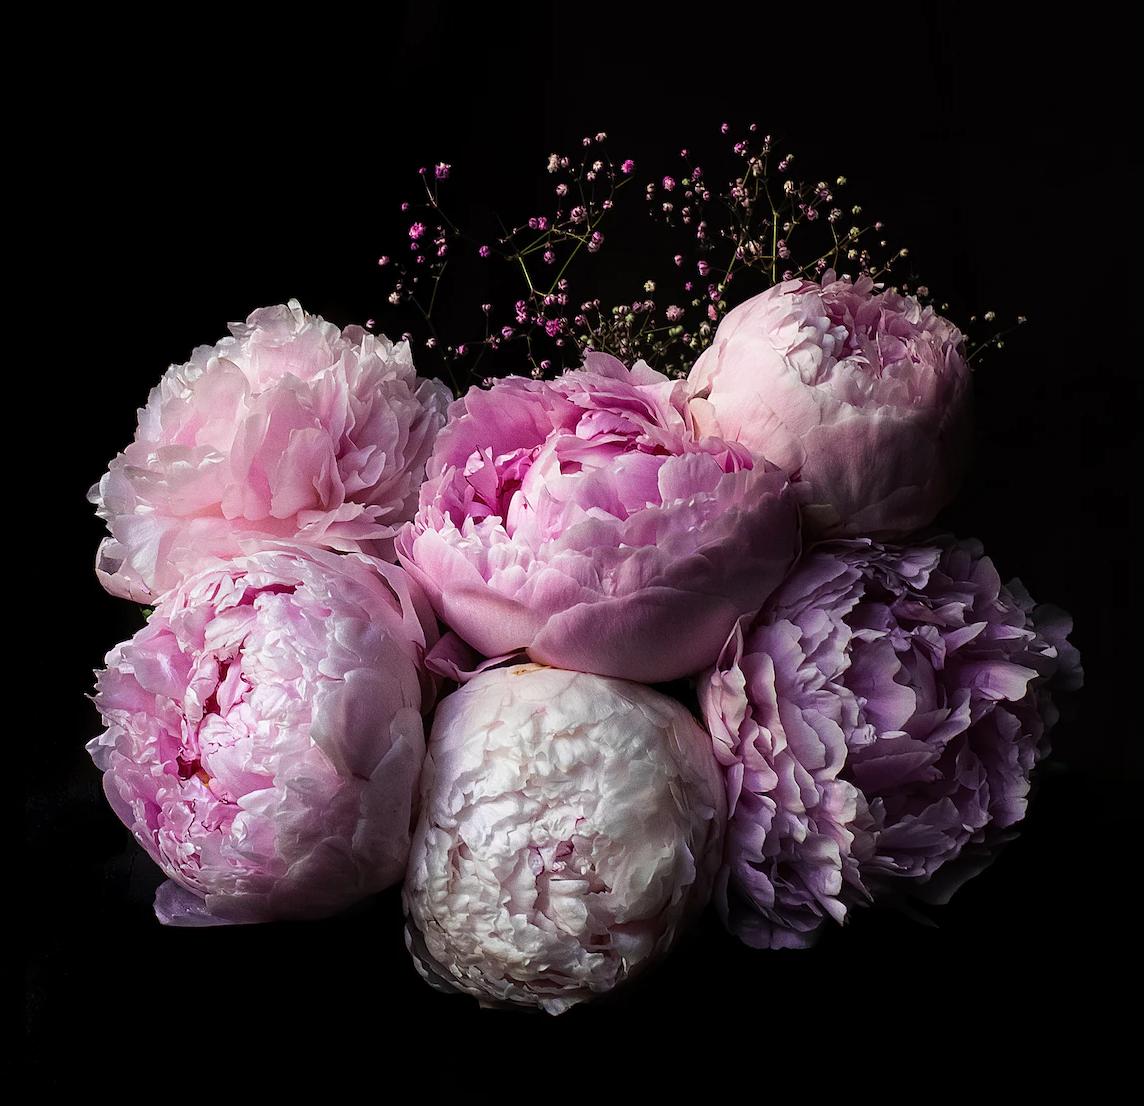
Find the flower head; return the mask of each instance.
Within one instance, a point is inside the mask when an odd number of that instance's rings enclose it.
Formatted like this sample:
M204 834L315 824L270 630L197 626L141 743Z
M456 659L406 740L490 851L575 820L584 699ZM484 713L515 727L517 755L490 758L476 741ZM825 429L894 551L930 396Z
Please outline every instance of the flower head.
M424 586L442 619L487 657L523 650L544 664L650 682L680 678L712 664L736 619L757 608L790 568L799 551L798 513L783 474L742 446L695 436L680 380L673 382L640 362L630 371L610 355L588 354L584 367L549 383L509 377L487 391L473 389L453 407L428 469L417 516L397 540L402 562Z
M896 887L941 902L987 861L993 849L1025 814L1031 769L1047 750L1046 735L1057 716L1048 689L1076 687L1081 675L1076 650L1065 640L1072 623L1061 610L1034 606L1017 580L1004 587L978 543L949 541L908 547L881 546L864 539L822 543L808 553L747 629L738 626L714 669L699 683L703 713L726 775L729 813L727 846L714 898L729 928L750 945L777 947L810 944L826 918L843 921L851 907Z
M111 650L94 697L108 730L87 745L114 811L169 878L155 900L162 921L193 925L326 916L399 880L405 870L424 743L422 710L430 708L433 686L421 665L426 648L436 641L436 625L419 589L399 567L357 555L280 546L207 568L167 594L135 637Z
M111 462L108 472L88 494L112 533L100 548L97 565L101 581L112 594L151 603L214 557L235 555L250 540L277 540L392 557L392 538L398 526L412 516L425 465L450 397L445 385L416 377L408 346L351 326L344 331L306 312L293 300L287 305L258 310L216 345L197 347L188 363L171 367L141 409L134 442Z
M615 987L663 955L683 926L704 907L719 859L724 813L722 784L707 736L680 703L641 685L527 664L484 672L441 702L435 717L422 783L422 806L404 889L408 945L423 976L437 987L464 991L486 1001L538 1006L553 1014Z
M820 285L808 280L788 280L738 306L723 317L710 347L698 358L688 379L697 420L710 432L745 443L784 469L792 478L810 535L835 537L864 535L898 537L929 523L959 488L970 454L970 377L958 329L912 297L877 290L869 277L837 280L829 270Z

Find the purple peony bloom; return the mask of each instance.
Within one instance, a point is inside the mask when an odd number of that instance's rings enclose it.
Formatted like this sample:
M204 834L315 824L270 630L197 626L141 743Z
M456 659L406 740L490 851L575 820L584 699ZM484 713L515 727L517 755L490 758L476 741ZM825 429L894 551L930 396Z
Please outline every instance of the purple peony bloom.
M828 270L821 285L809 280L786 281L739 305L720 322L712 344L697 360L687 380L696 421L706 432L746 444L789 473L802 506L807 536L900 538L929 523L958 490L969 462L971 421L970 375L958 329L912 297L877 289L869 277L836 279Z
M585 367L550 383L509 377L487 390L474 389L450 408L449 422L439 437L421 491L418 515L396 541L401 561L424 587L441 618L471 645L491 658L525 649L533 660L559 667L648 682L681 678L711 665L737 618L757 609L793 564L800 547L797 507L784 474L743 446L695 434L681 381L672 381L640 362L629 371L614 357L589 353Z
M1079 654L1066 640L1072 622L1061 610L1034 605L1018 581L1005 586L975 540L891 548L860 539L824 543L812 548L748 628L737 627L716 666L699 681L703 712L725 772L729 815L726 851L714 898L728 928L753 947L796 947L810 944L826 918L843 921L849 909L895 887L941 902L987 861L988 852L1025 813L1031 770L1047 750L1046 735L1057 716L1048 688L1080 686Z

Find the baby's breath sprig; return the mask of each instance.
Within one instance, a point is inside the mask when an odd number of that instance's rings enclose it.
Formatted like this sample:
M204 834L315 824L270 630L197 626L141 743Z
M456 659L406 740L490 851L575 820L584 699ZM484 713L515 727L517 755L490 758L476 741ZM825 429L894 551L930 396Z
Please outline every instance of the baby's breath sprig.
M990 309L981 314L969 316L964 325L959 326L962 336L966 363L972 365L980 361L989 349L1004 349L1006 337L1025 325L1027 319L1024 315L1017 316L1013 324L997 327L997 314ZM931 294L929 287L923 284L915 284L908 281L892 286L892 291L911 296L925 309L929 309L943 316L950 317L951 307L947 302L938 302ZM983 326L991 329L987 337L980 337Z
M881 281L908 252L890 248L882 222L865 219L861 205L841 199L848 182L844 176L808 183L793 175L794 155L775 156L775 142L752 125L743 139L728 138L731 169L722 188L712 183L718 176L682 149L679 169L659 172L639 189L633 160L615 165L606 152L604 133L583 138L580 157L551 153L546 160L556 207L477 237L461 231L443 210L439 193L452 168L444 162L421 173L426 198L416 209L407 204L410 261L380 260L395 272L389 303L414 306L421 317L421 349L441 356L457 394L470 381L484 381L507 372L548 379L594 350L612 354L629 364L640 358L669 375L685 375L730 307L780 280L819 279L828 270ZM439 312L446 269L457 256L484 264L506 261L515 291L502 296L491 276L473 282L482 288L483 336L452 342L439 333ZM603 265L589 281L586 270L614 236L623 247L636 224L609 219L623 190L642 192L654 232L651 249L639 249L640 271ZM733 300L727 291L737 279Z
M679 154L686 167L678 181L669 174L645 187L650 215L668 232L681 232L684 240L673 249L673 263L684 274L679 294L663 313L667 327L644 326L630 346L643 343L638 355L673 376L688 372L692 362L712 340L716 326L729 309L727 290L736 277L753 276L756 287L739 287L735 302L782 280L820 277L827 269L880 278L905 251L887 253L888 243L880 237L875 247L868 237L885 229L880 222L861 224L861 206L852 205L848 217L839 205L838 193L848 182L839 175L833 184L799 182L791 173L793 154L774 161L772 136L759 137L754 124L745 138L732 142L734 172L723 191L713 192L710 174L693 162L686 148ZM721 129L725 136L731 129L726 123Z
M1027 320L1025 316L1017 316L1015 323L997 330L985 338L978 338L976 334L981 321L991 326L996 322L996 314L992 311L987 311L983 315L970 317L968 326L965 330L967 354L966 360L970 364L980 360L983 354L990 349L1004 349L1006 337L1025 324Z
M441 344L435 325L434 310L442 279L447 268L452 243L462 237L461 232L444 213L440 203L439 191L442 182L448 180L453 166L443 161L437 163L432 170L422 167L419 171L426 199L419 204L401 203L401 209L411 220L408 225L409 249L412 261L399 260L385 254L378 258L378 265L396 274L386 300L393 306L411 306L419 313L427 333L422 340L424 349L432 351ZM448 347L455 356L447 360L447 370L455 393L462 391L453 364L457 357L455 347Z
M574 338L570 309L570 267L579 259L599 254L606 240L600 226L614 206L616 193L629 179L635 164L627 159L618 171L604 149L605 133L583 138L584 155L578 160L554 153L548 157L547 170L556 178L553 189L558 205L554 213L535 215L480 239L459 230L443 211L437 184L449 176L450 165L440 164L432 177L422 169L426 198L418 210L404 203L402 211L425 210L425 221L415 217L409 228L414 265L398 264L388 301L395 306L408 304L417 310L427 334L421 345L442 355L455 390L459 392L457 363L467 359L466 375L480 379L479 365L485 356L507 345L521 344L533 376L540 378L578 360L583 351ZM498 258L509 263L523 285L507 305L481 304L485 331L481 339L451 343L440 336L435 311L448 260L463 248L483 261ZM392 266L393 260L385 255L380 263ZM519 371L519 359L508 371Z

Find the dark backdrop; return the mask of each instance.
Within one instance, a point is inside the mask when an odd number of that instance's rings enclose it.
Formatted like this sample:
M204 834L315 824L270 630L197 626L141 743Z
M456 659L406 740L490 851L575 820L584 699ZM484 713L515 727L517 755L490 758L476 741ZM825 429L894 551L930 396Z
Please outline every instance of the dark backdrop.
M1115 167L1117 94L1074 29L898 13L891 27L797 7L750 17L713 4L673 16L651 4L583 9L498 5L495 15L429 2L361 20L318 8L301 17L186 22L160 35L105 17L71 29L60 109L45 107L33 149L44 179L63 192L29 200L30 224L51 271L36 358L22 371L71 411L53 491L63 524L49 531L54 579L64 582L31 621L52 624L33 670L47 692L27 736L25 873L15 895L25 934L27 1055L45 1081L103 1078L152 1066L199 1087L227 1068L377 1078L379 1096L409 1072L429 1099L483 1089L606 1093L615 1079L709 1074L724 1089L745 1079L760 1097L805 1083L810 1094L861 1086L955 1084L974 1094L999 1056L1017 1080L1036 1079L1078 1062L1098 1085L1117 1032L1103 1010L1139 963L1131 902L1139 880L1132 809L1140 782L1130 629L1135 612L1127 530L1135 507L1131 479L1137 338L1118 256L1130 219ZM515 218L545 189L544 159L603 129L613 158L667 166L682 146L715 149L721 121L782 135L806 177L845 173L853 200L881 217L957 322L987 310L1031 321L978 368L979 444L968 486L946 518L961 536L981 537L1002 574L1074 614L1087 687L1069 700L1022 837L925 926L896 914L865 910L810 952L752 952L724 934L712 915L663 967L628 993L559 1018L479 1011L469 999L440 997L417 978L403 946L397 890L350 916L321 923L181 931L160 928L149 905L160 875L110 812L83 744L102 728L85 695L105 652L140 625L135 608L100 591L91 563L103 530L83 496L133 434L135 413L168 364L223 336L227 322L292 296L340 326L372 318L396 337L378 257L404 240L399 201L416 195L418 167L448 160L457 185ZM618 249L610 264L639 264Z

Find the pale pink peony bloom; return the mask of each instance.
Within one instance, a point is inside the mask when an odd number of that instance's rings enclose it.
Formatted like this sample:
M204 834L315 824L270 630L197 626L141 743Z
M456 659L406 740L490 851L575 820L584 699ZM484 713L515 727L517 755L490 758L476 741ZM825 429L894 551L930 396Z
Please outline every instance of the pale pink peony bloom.
M97 556L97 573L108 592L149 604L215 557L232 557L248 539L282 540L393 559L392 538L400 524L412 517L424 468L451 395L441 382L417 378L407 343L394 343L353 326L342 331L291 302L258 310L213 347L198 346L187 364L171 366L140 411L135 441L112 461L108 472L88 494L111 531Z
M877 289L868 276L853 282L827 271L821 286L809 280L785 281L730 311L719 325L711 346L698 358L687 380L694 416L704 431L746 444L788 472L802 506L807 536L900 536L929 523L960 487L969 460L971 441L971 380L958 329L912 297Z
M104 776L104 791L117 814L169 878L156 896L156 912L164 923L196 925L326 916L400 880L404 875L424 747L422 711L431 708L434 688L422 665L424 653L436 640L436 624L423 594L400 567L361 556L280 545L206 569L165 595L139 634L110 652L94 700L108 729L86 747Z
M585 367L550 383L512 377L470 392L450 408L450 420L437 442L414 522L399 535L397 546L402 562L425 588L440 617L472 646L491 658L526 649L531 659L555 666L653 683L682 677L712 664L737 618L758 608L792 565L800 548L797 509L785 475L743 446L695 436L681 381L670 381L641 362L630 370L610 356L589 353Z
M488 1004L532 1005L554 1014L613 989L662 957L685 926L704 908L720 858L725 809L721 776L708 736L679 702L643 685L533 665L487 670L439 703L422 776L421 809L403 895L407 916L407 944L423 977L438 989L463 991Z

